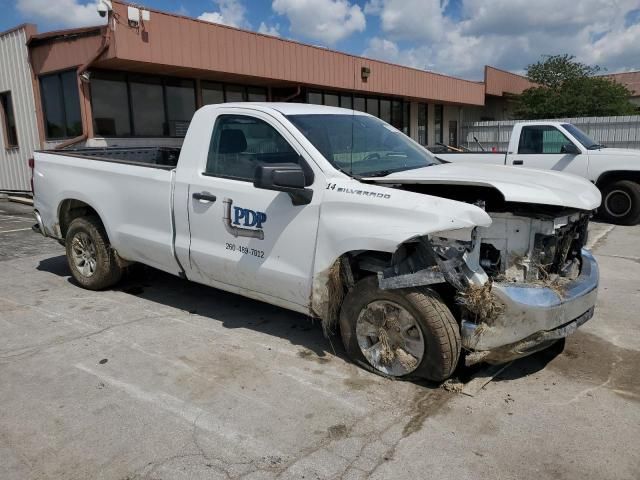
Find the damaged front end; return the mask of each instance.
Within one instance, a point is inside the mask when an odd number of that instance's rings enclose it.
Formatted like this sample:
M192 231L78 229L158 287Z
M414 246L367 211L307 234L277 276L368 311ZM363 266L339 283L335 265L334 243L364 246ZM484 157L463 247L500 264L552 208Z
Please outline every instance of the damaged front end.
M395 254L391 265L378 271L379 285L382 289L404 288L431 285L437 289L439 284L453 293L460 322L463 348L469 352L466 358L467 365L480 362L501 363L536 352L565 337L593 316L598 284L598 267L592 255L583 248L586 242L589 214L583 211L553 212L532 209L489 213L493 222L490 226L430 234L403 245Z

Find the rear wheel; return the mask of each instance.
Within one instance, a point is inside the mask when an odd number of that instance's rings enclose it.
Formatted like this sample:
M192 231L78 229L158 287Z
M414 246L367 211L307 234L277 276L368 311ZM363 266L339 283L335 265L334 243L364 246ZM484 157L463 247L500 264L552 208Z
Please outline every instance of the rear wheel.
M82 217L74 219L69 226L65 240L66 254L68 263L74 278L82 287L92 290L99 290L107 288L117 283L122 278L122 269L117 263L114 252L110 247L109 240L102 224L98 218L93 217Z
M602 190L602 204L600 210L600 217L607 222L622 225L634 225L640 222L640 184L629 180L620 180L606 185Z
M439 382L449 377L455 369L460 353L460 338L458 325L450 311L434 291L424 288L417 288L393 290L380 290L376 277L367 277L357 283L344 299L340 315L341 336L346 350L355 362L374 372L385 376L399 378L424 378Z

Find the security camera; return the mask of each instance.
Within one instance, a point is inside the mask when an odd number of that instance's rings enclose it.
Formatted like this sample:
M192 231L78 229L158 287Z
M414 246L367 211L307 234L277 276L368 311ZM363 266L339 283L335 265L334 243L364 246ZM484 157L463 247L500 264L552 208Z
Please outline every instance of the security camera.
M98 14L102 17L103 17L107 16L108 12L112 11L112 4L111 0L100 0L98 3L97 8Z

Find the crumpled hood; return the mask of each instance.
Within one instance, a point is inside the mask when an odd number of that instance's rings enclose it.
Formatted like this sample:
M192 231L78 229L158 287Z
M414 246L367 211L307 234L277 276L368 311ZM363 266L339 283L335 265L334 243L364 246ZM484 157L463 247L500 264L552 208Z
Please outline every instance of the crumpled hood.
M599 190L584 178L565 173L486 164L478 165L459 163L450 163L393 173L384 177L367 178L363 180L383 184L434 184L467 185L492 187L501 192L507 202L512 202L551 205L587 210L593 210L601 204L601 196Z

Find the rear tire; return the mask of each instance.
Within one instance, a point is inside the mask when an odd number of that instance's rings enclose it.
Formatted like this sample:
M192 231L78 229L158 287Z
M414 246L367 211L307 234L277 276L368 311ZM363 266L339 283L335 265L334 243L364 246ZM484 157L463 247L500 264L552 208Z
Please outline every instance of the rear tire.
M376 276L370 276L359 281L345 297L340 314L340 325L342 341L349 355L356 363L373 372L386 377L409 379L422 378L434 381L442 381L451 376L457 365L461 350L461 343L458 324L448 308L435 292L427 288L412 288L393 290L380 290ZM397 348L403 350L391 360L380 361L379 348L375 355L369 353L365 356L365 350L369 352L381 344L381 335L386 336L391 351L398 352ZM388 330L389 334L375 332L381 328ZM393 329L406 331L394 335ZM363 321L363 316L373 320L372 322ZM411 352L411 357L406 357L405 352ZM409 317L415 321L413 328ZM407 362L406 358L412 358L413 362ZM407 339L407 343L402 343L403 339ZM397 320L403 316L402 322Z
M84 288L92 290L101 290L113 286L121 279L123 271L116 259L115 253L111 248L106 232L99 218L94 216L75 218L70 224L65 238L66 256L73 278Z
M599 215L604 221L615 224L624 225L634 225L640 222L640 184L629 180L619 180L606 185L602 189L602 204L600 210Z

